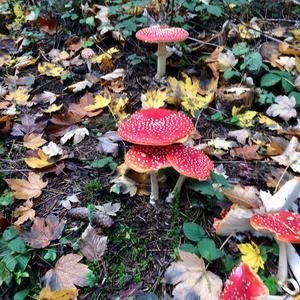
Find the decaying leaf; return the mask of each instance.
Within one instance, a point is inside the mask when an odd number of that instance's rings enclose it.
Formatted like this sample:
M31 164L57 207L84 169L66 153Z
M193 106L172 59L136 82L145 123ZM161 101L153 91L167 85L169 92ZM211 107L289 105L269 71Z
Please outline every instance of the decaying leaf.
M15 101L17 105L25 105L30 106L33 104L30 102L28 102L28 100L30 96L28 93L29 92L27 88L22 87L18 87L15 91L8 92L10 93L5 96L5 99L11 101Z
M62 74L64 70L63 68L55 64L50 63L46 62L41 62L43 63L39 63L38 68L38 72L39 70L40 74L52 77L60 77Z
M77 194L72 194L74 195L67 196L66 199L61 201L61 205L67 209L71 209L72 202L73 203L78 203L80 202L77 196L75 195Z
M54 104L51 105L46 109L43 111L47 113L52 113L60 110L63 106L63 104L58 104L60 105Z
M78 290L76 289L67 289L52 291L49 288L45 287L40 291L40 292L38 300L71 300L78 296Z
M98 152L99 152L102 154L111 154L115 157L117 156L119 147L117 142L122 141L122 138L114 131L107 131L105 134L97 138L99 142L96 148Z
M85 257L89 260L95 260L93 259L99 260L103 256L105 251L107 247L107 237L103 236L97 235L96 230L90 225L88 225L88 226L82 234L80 242L80 250Z
M218 276L211 272L206 270L204 261L200 258L194 254L182 251L179 251L179 256L180 260L171 264L171 265L166 271L165 276L166 282L175 286L173 290L173 295L175 300L190 299L202 299L219 300L222 288L222 280Z
M83 81L78 82L69 86L68 87L69 91L70 90L74 93L82 91L88 87L92 87L93 83L87 80L83 80Z
M54 162L49 162L48 159L49 158L40 148L37 152L37 156L33 156L24 158L25 163L30 167L34 169L39 169L50 166L54 164Z
M75 128L77 129L73 129L64 134L64 136L60 139L61 144L65 144L66 142L72 138L73 138L73 145L75 145L81 142L85 137L89 135L89 132L87 128Z
M60 146L55 143L51 141L47 146L42 147L43 152L50 158L58 155L62 155L63 154L63 150Z
M263 158L257 151L259 150L260 146L258 145L253 145L251 146L246 146L239 148L235 148L231 150L230 151L230 155L233 157L237 156L242 158L246 160L262 160Z
M81 287L87 286L86 274L90 271L87 266L79 262L82 258L82 256L75 254L68 254L61 257L56 263L54 268L50 270L44 275L43 279L47 287L49 287L53 291L67 289L76 289L75 285Z
M35 103L48 103L53 104L56 100L58 95L54 94L53 92L45 91L42 93L34 96L32 100Z
M27 148L34 150L36 150L40 147L46 143L46 140L42 138L42 134L30 133L32 134L25 135L24 137L24 141L23 145Z
M33 208L33 204L32 200L28 200L22 205L17 207L13 212L13 217L15 218L19 218L13 223L18 226L22 224L28 220L29 220L33 221L35 217L35 211Z
M229 150L230 148L237 147L238 145L236 142L232 141L226 141L225 139L217 137L217 138L210 140L207 144L208 146L212 146L218 149Z
M218 67L220 72L223 72L232 70L233 67L238 63L238 59L236 59L231 50L227 50L227 52L225 53L221 53L218 55L218 59L219 65Z
M297 116L297 112L295 109L296 101L295 97L279 96L277 96L274 101L276 102L270 106L267 110L266 113L270 116L274 117L278 116L284 120L287 121L292 118Z
M97 210L98 210L103 213L110 216L116 216L116 214L120 209L121 206L120 203L116 203L112 204L112 202L109 202L102 205L99 205L95 206Z
M65 225L65 221L60 221L57 217L51 214L46 219L38 217L35 218L32 226L29 231L21 230L20 234L25 241L27 241L32 248L39 249L47 247L51 241L56 240L60 238Z
M19 124L15 123L12 130L11 134L14 136L22 136L25 134L38 133L42 133L44 129L47 124L47 121L42 121L36 122L36 117L32 115L26 114L21 117L21 124Z
M235 137L238 142L243 145L247 144L246 143L246 141L251 135L251 134L250 130L246 129L241 129L239 130L229 131L228 134L229 137Z
M23 199L28 200L32 198L36 198L40 196L42 192L42 189L46 187L48 183L48 181L43 181L40 176L36 174L33 172L29 172L28 180L22 179L6 179L6 181L9 186L14 192L13 194L16 199Z

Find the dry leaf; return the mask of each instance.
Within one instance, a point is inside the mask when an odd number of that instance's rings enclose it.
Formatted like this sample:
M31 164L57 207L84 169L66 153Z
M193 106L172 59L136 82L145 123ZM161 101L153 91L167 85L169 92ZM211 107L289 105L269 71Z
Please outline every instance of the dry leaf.
M245 243L239 244L237 246L240 251L242 255L241 260L250 267L257 273L260 267L263 271L264 269L264 262L261 256L259 247L253 242L249 243Z
M119 68L108 74L101 76L101 82L104 83L108 81L109 82L110 82L116 79L120 78L124 78L125 76L125 70L121 68Z
M43 111L47 113L52 113L60 110L63 106L63 104L58 104L60 105L54 104L50 105L47 109L43 110Z
M38 157L34 156L24 158L25 163L30 167L34 169L38 169L46 167L54 164L54 162L49 162L48 159L49 158L40 148L37 152Z
M38 217L35 218L32 226L29 231L21 230L20 234L23 239L28 242L31 247L35 249L39 249L47 247L51 241L56 240L60 238L65 225L65 221L61 221L55 216L51 214L45 218L47 219Z
M24 137L24 141L23 145L27 148L34 150L36 150L47 142L46 140L42 138L42 135L44 134L40 134L32 133L33 134L25 135Z
M297 112L295 109L296 101L295 97L279 96L277 96L274 101L275 103L270 106L267 110L266 113L270 116L274 117L278 116L284 120L287 121L292 118L297 116Z
M120 141L122 141L122 138L114 131L107 131L105 134L97 138L97 139L99 142L96 148L96 150L102 154L111 154L115 157L117 156L119 147L117 142Z
M33 203L31 200L27 200L24 204L16 208L13 212L13 217L15 218L19 218L13 223L18 226L29 220L33 221L35 217L35 211L33 208Z
M71 130L66 133L60 140L61 144L65 144L68 140L74 137L73 141L73 145L75 145L81 142L85 137L89 135L89 130L88 132L87 128L77 128L72 130Z
M99 260L103 256L105 251L107 247L107 237L103 236L97 235L96 230L90 225L88 225L88 226L82 234L80 242L80 250L85 257L89 260Z
M27 102L30 96L28 93L28 89L24 87L19 87L14 91L8 92L10 93L5 96L5 99L11 101L15 101L17 104L22 106L23 105L31 106L32 104L31 102Z
M51 291L49 288L45 287L40 291L40 292L38 300L71 300L78 296L78 290L76 289L66 289L54 291Z
M61 257L56 263L54 268L50 270L44 275L43 279L46 284L52 291L64 289L76 289L75 285L82 287L87 286L86 275L90 270L87 266L79 262L82 258L82 256L75 254L68 254Z
M65 200L62 200L60 204L67 209L70 210L71 208L72 203L78 203L80 202L76 195L77 194L72 194L74 195L67 196Z
M95 206L97 210L98 210L103 213L110 216L116 216L116 212L118 212L119 211L121 206L120 203L116 203L112 204L112 202L109 202L102 205L99 205Z
M69 86L68 85L68 89L72 91L74 93L82 91L88 87L92 87L93 83L87 80L83 80L83 81L78 82Z
M217 137L217 138L210 140L207 144L208 146L212 146L218 149L229 150L230 148L237 147L238 145L236 142L232 141L226 141L225 139Z
M228 134L229 137L235 137L238 142L243 145L247 144L246 143L246 141L251 135L251 134L250 130L246 129L241 129L239 130L229 131Z
M35 122L36 116L26 114L21 117L21 124L14 124L11 135L12 134L14 136L22 136L25 134L38 133L42 133L44 129L47 124L47 121L45 121Z
M245 146L241 148L235 148L231 150L230 151L230 155L233 157L237 156L242 158L246 160L262 160L264 157L257 153L260 147L260 145L254 145L250 146Z
M106 107L110 104L111 100L111 98L109 97L104 97L101 95L96 95L94 99L94 103L91 105L85 106L83 109L88 112L98 110Z
M60 77L62 74L64 70L63 68L54 64L46 62L43 62L38 64L38 71L43 75L45 75L51 77Z
M202 299L219 300L221 295L222 287L222 280L218 276L211 272L206 270L204 261L200 258L194 254L182 251L179 251L179 256L180 260L171 264L171 265L166 271L165 276L166 282L175 286L173 292L174 300L191 299Z
M50 121L54 124L62 126L69 126L80 122L83 117L82 115L77 114L73 112L68 112L61 114L57 114L53 115Z
M233 67L238 63L238 59L236 59L231 50L227 50L227 52L225 53L220 53L218 56L218 61L219 63L218 67L220 72L223 72L232 70Z
M48 103L53 104L56 100L58 95L54 94L53 92L45 91L41 94L35 95L32 100L33 102L38 103Z
M32 172L29 172L28 180L22 179L7 179L5 180L9 186L14 192L13 194L16 199L23 199L28 200L32 198L36 198L40 196L42 192L42 189L46 187L48 183L48 181L43 181L40 176Z
M49 158L59 155L61 155L63 154L63 150L60 146L55 143L51 141L48 145L43 147L42 149L45 154L48 155Z

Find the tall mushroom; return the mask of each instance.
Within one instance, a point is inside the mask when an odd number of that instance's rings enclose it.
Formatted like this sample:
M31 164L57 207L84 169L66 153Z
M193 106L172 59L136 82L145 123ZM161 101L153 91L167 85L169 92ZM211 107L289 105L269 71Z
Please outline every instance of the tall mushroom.
M136 32L136 38L145 42L150 43L158 43L158 49L157 54L158 58L157 65L157 72L156 77L159 79L166 74L166 56L167 58L166 44L172 42L177 42L185 40L188 36L188 32L181 28L175 28L177 27L172 28L165 25L154 25L156 26L151 26L140 30Z
M167 158L171 165L180 175L173 190L166 199L167 202L172 202L177 193L181 188L184 181L186 177L194 178L200 180L207 180L210 176L210 171L214 170L214 166L213 163L207 155L202 151L194 148L181 145L175 145L172 149L167 155Z
M251 226L257 230L267 232L273 234L278 243L279 247L279 254L278 273L277 275L280 286L287 278L288 273L287 260L287 243L300 243L300 214L293 213L288 211L281 211L277 213L267 214L263 214L255 215L250 218L250 222Z
M243 299L248 300L252 300L261 299L261 297L269 295L269 291L268 289L256 273L245 263L241 263L240 265L234 268L230 276L226 282L221 296L221 300L239 300Z

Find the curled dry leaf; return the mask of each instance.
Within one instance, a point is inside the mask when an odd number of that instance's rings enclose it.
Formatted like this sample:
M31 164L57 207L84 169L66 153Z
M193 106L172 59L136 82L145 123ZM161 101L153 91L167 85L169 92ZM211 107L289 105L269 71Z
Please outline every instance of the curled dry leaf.
M60 140L61 144L65 144L69 139L73 138L73 145L75 145L81 142L85 137L89 135L89 132L87 128L75 128L77 129L73 129L64 134L64 135Z
M88 87L92 87L93 83L87 80L83 80L83 81L78 82L69 86L68 85L68 89L72 91L74 93L82 91Z
M274 117L278 116L284 120L287 121L292 118L297 117L297 112L295 109L296 101L295 97L279 96L277 96L274 101L276 102L270 106L267 110L266 113L270 116Z
M113 220L109 216L98 211L95 214L93 221L95 225L100 226L107 228L111 227L113 224ZM68 216L72 217L73 218L85 221L89 220L88 219L88 209L84 207L76 207L78 208L73 208L68 211Z
M9 186L12 190L14 190L13 194L16 199L21 199L28 200L32 198L36 198L40 196L42 192L42 189L46 187L48 183L48 181L43 181L40 176L34 173L35 172L30 172L28 178L28 180L22 179L6 179L6 181Z
M44 134L39 134L33 133L24 136L24 141L23 145L27 148L34 150L36 150L47 142L46 140L42 138L42 135Z
M78 290L76 289L64 289L55 291L51 291L49 288L45 287L41 290L41 291L39 295L38 300L71 300L78 296Z
M56 100L58 95L54 94L53 92L45 91L42 93L34 96L32 100L35 103L48 103L53 104Z
M107 247L107 238L108 237L104 236L97 235L96 230L90 225L88 225L88 226L82 234L80 244L80 250L85 257L89 260L95 260L93 259L99 260L103 256L105 251Z
M102 154L111 154L115 157L117 156L119 147L117 142L122 141L122 138L118 135L116 131L107 131L105 134L97 138L99 142L96 148L96 150Z
M225 139L217 137L218 138L213 139L207 143L208 146L212 146L218 149L229 150L230 148L237 147L238 145L236 142L232 141L226 141Z
M63 154L63 150L60 146L55 143L51 141L48 145L43 147L42 149L45 154L48 155L49 158L59 155L61 155Z
M24 204L16 208L13 212L13 217L15 218L19 218L13 223L18 226L22 224L28 220L29 220L33 221L35 217L35 211L33 208L33 203L31 200L27 200Z
M39 249L47 247L50 243L52 241L60 238L65 225L65 221L60 221L57 217L51 214L46 219L38 217L35 218L32 226L29 231L21 230L20 234L23 239L29 243L32 248Z
M47 286L53 291L65 289L76 289L75 285L81 287L87 286L86 274L90 271L87 266L79 262L82 258L82 256L75 254L68 254L61 257L56 263L54 268L50 270L44 275L43 280Z
M173 295L175 300L190 299L202 299L219 300L220 298L222 287L222 280L218 276L211 272L206 270L204 261L200 258L194 254L182 251L179 251L179 256L180 260L171 264L171 266L166 270L165 274L165 278L166 282L175 286L173 290Z
M71 208L72 203L78 203L80 202L76 195L77 194L72 194L74 195L67 196L66 199L61 201L61 205L67 209L70 210Z
M244 145L246 144L246 140L251 136L251 134L250 130L246 129L241 129L239 130L229 131L228 134L229 137L234 137L240 144Z

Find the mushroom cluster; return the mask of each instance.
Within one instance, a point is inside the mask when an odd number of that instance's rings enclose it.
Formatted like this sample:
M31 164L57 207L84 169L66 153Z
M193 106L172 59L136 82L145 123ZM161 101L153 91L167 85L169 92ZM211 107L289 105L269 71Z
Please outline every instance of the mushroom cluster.
M210 175L210 171L214 169L213 163L202 151L179 144L187 140L193 129L193 123L187 116L176 111L162 108L158 109L153 108L135 112L129 119L121 124L119 128L118 133L124 140L138 145L131 148L125 155L125 164L136 172L142 173L149 172L151 180L151 188L150 203L154 204L159 197L157 174L158 170L168 167L173 167L181 174L173 191L166 200L171 201L177 190L181 188L183 181L186 176L202 180L206 180Z

